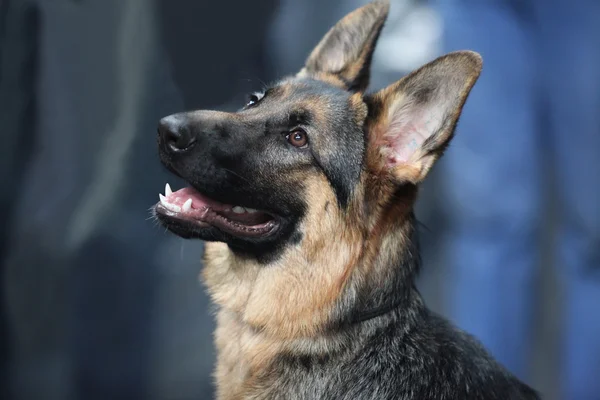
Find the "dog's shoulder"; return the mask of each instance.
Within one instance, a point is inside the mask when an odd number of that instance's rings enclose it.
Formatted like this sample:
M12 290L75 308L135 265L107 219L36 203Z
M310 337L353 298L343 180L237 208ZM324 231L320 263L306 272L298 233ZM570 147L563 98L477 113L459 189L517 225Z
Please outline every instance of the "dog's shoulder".
M414 338L409 341L422 357L416 360L410 359L421 372L422 387L435 393L447 393L443 398L480 399L539 399L538 394L531 388L520 381L494 359L476 338L458 328L445 319L426 309L426 318L423 326L413 334ZM400 348L407 347L407 344L396 344Z
M408 330L402 325L391 325L374 331L367 337L355 339L361 344L350 351L323 358L290 356L282 357L277 361L277 378L271 387L275 393L295 393L298 399L348 399L359 400L376 399L381 400L390 399L490 399L540 399L535 391L522 383L489 356L476 339L456 328L444 319L429 313L420 325Z

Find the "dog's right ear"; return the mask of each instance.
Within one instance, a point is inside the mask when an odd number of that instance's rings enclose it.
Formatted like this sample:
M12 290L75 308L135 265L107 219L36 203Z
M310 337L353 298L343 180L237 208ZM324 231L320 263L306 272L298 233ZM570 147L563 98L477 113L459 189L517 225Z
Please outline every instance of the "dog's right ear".
M323 38L309 56L303 69L299 72L298 76L310 76L317 79L332 81L348 90L358 92L364 92L369 84L370 67L372 56L376 43L389 11L389 0L379 0L368 4L348 14L333 27Z

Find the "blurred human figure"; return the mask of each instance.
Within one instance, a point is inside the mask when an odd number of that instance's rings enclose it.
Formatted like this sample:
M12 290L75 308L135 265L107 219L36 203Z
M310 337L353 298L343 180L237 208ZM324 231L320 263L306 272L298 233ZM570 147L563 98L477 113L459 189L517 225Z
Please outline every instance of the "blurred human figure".
M445 24L444 50L471 49L482 53L485 68L465 108L452 149L447 154L442 172L447 194L446 205L450 219L448 266L451 274L448 312L461 327L477 336L504 365L526 380L532 338L531 325L536 286L540 230L548 202L547 185L543 161L550 159L558 188L560 217L555 259L565 291L564 332L561 351L562 384L563 398L577 400L600 399L600 220L600 3L596 0L486 0L444 0L438 2ZM541 127L540 111L544 111L548 124Z

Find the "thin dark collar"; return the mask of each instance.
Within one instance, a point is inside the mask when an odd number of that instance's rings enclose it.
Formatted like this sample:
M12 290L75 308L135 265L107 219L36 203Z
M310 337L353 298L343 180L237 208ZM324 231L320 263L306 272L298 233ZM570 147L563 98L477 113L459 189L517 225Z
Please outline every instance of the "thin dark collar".
M364 322L371 319L384 315L396 309L403 303L405 299L401 296L396 296L394 301L386 303L379 307L375 307L371 309L357 313L352 317L350 318L349 323L351 325Z

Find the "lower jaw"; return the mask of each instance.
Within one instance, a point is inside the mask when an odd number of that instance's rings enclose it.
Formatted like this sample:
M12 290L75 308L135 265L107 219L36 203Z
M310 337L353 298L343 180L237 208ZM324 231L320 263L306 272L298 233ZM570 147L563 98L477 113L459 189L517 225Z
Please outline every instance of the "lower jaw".
M213 211L207 212L202 220L187 218L176 215L179 214L168 210L159 203L155 207L155 211L157 215L170 230L182 237L189 237L200 236L197 231L200 229L215 228L222 232L240 239L258 239L270 237L277 229L280 224L275 220L270 221L257 227L249 226L245 226L235 221L229 220L225 217Z

